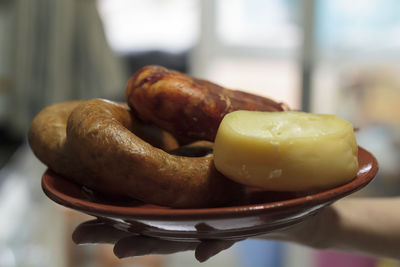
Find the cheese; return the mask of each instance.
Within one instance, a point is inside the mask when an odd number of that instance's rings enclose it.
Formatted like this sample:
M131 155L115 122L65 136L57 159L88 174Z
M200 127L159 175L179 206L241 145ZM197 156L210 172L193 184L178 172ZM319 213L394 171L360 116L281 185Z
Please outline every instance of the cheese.
M357 154L358 150L352 124L334 115L314 114L293 111L281 112L236 111L226 115L219 126L214 146L214 161L216 169L227 177L235 181L246 185L259 187L267 190L282 191L315 191L329 188L343 184L351 180L356 176L358 168Z

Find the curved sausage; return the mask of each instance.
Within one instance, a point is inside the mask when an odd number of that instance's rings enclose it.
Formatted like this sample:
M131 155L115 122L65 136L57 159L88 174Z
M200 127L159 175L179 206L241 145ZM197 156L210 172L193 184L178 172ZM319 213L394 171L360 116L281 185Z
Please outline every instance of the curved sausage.
M88 170L83 168L79 162L77 162L76 157L71 156L71 151L66 141L66 130L67 120L70 114L79 104L83 103L83 101L71 101L54 104L43 109L36 115L31 124L28 134L28 141L31 148L36 157L53 170L68 177L75 177L89 174ZM134 130L138 136L155 146L165 150L173 150L179 148L176 140L168 133L152 125L141 123L136 120L132 117L131 130ZM113 103L123 109L128 110L129 108L124 103Z
M74 155L85 168L91 171L93 175L80 181L80 183L100 192L123 196L130 196L145 202L179 208L220 206L241 196L244 187L226 178L215 169L212 156L188 157L170 154L153 146L136 135L131 129L135 128L132 115L128 109L109 101L95 99L84 102L72 110L67 123L67 143Z
M36 115L31 124L28 135L29 144L33 152L39 160L40 160L52 170L67 177L72 177L74 181L79 181L89 175L90 175L90 171L82 166L76 158L76 157L71 156L71 152L66 142L66 127L67 119L73 109L81 103L80 101L73 101L69 102L65 102L52 105L45 108Z

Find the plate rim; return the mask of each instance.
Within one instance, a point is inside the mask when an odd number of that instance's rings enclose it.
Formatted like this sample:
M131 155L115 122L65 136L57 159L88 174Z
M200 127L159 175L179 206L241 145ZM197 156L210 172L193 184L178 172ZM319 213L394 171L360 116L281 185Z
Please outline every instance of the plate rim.
M317 193L286 200L257 204L230 206L225 207L205 208L177 209L154 205L152 209L144 209L140 207L128 207L109 204L105 204L76 198L54 188L47 180L56 176L62 176L49 169L43 174L41 183L43 191L50 199L59 204L79 211L97 216L116 217L121 218L150 219L163 220L168 217L168 220L185 220L202 218L215 219L219 218L256 216L268 212L289 212L297 207L307 207L325 203L333 202L363 188L375 177L379 167L376 158L368 151L358 145L358 155L362 154L368 158L369 170L359 178L360 168L358 171L356 178L347 183L328 190L321 191ZM337 193L342 190L342 193ZM66 182L74 183L69 181Z

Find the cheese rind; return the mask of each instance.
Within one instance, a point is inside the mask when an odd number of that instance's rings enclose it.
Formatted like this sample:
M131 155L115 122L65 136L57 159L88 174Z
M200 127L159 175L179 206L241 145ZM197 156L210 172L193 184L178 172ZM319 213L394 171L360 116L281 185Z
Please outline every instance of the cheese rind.
M275 191L314 191L333 187L348 182L356 176L358 168L357 154L358 150L352 124L334 115L316 114L289 111L282 112L236 111L226 115L219 126L214 146L214 162L217 170L236 182Z

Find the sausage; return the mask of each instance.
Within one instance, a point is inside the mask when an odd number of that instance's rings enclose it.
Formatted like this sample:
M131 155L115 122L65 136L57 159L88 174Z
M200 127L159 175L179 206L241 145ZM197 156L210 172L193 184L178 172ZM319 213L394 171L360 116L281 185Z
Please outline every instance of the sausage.
M132 114L126 105L99 99L95 99L76 104L74 108L68 106L61 117L56 111L55 116L59 116L56 120L63 121L60 125L55 127L56 133L45 132L54 138L50 145L37 140L43 134L39 133L45 126L43 120L38 127L38 120L42 120L44 115L50 116L49 112L58 107L53 107L47 110L33 121L30 133L31 146L37 156L43 158L43 152L37 151L37 147L55 147L54 151L47 149L47 157L43 161L56 172L66 176L78 183L99 192L111 195L132 197L148 203L180 208L211 207L222 205L241 196L243 191L242 186L226 178L215 169L212 155L189 157L176 155L177 147L167 146L176 153L169 153L152 145L138 136L143 126ZM51 153L62 153L65 157L59 162L55 164L49 159ZM64 130L66 125L66 135L60 133ZM67 170L76 167L74 171ZM43 136L39 139L46 140Z
M230 201L241 194L243 187L226 178L215 169L212 156L188 157L173 155L153 146L130 131L132 114L126 109L107 101L96 99L87 101L74 109L68 118L67 129L68 142L80 162L93 171L98 180L85 182L91 187L102 192L106 191L115 194L134 197L145 202L179 208L219 206Z
M64 177L76 183L80 184L89 179L96 180L92 171L84 166L76 157L68 144L66 133L67 120L71 112L79 105L83 103L82 101L72 101L54 104L45 108L36 115L31 124L28 134L28 142L35 156L51 169ZM185 147L178 147L177 141L168 133L152 125L141 123L132 116L130 124L131 130L135 131L138 136L150 143L156 147L166 150L181 150ZM113 103L121 109L129 110L129 107L123 103Z
M84 167L75 156L68 145L66 133L67 120L72 110L84 102L80 101L70 101L61 103L54 104L43 109L36 115L31 124L28 134L28 142L35 156L51 169L67 178L79 183L88 176L94 175L90 170ZM176 139L166 132L152 125L144 124L139 122L132 117L131 128L143 139L162 149L169 150L175 150L179 148ZM122 103L113 103L123 109L128 110L127 104Z
M67 119L73 109L81 103L80 101L73 101L69 102L58 103L45 108L36 115L31 124L28 134L28 142L35 156L51 169L60 174L73 180L73 181L78 182L91 175L90 171L80 164L80 163L71 153L66 141L66 129Z
M134 73L128 81L126 89L126 100L129 106L135 111L139 118L145 121L149 121L170 132L183 142L195 140L203 140L214 141L218 127L223 117L228 113L237 110L282 111L289 109L285 104L276 102L270 99L240 91L227 89L211 82L190 77L176 71L170 70L160 66L146 66Z

